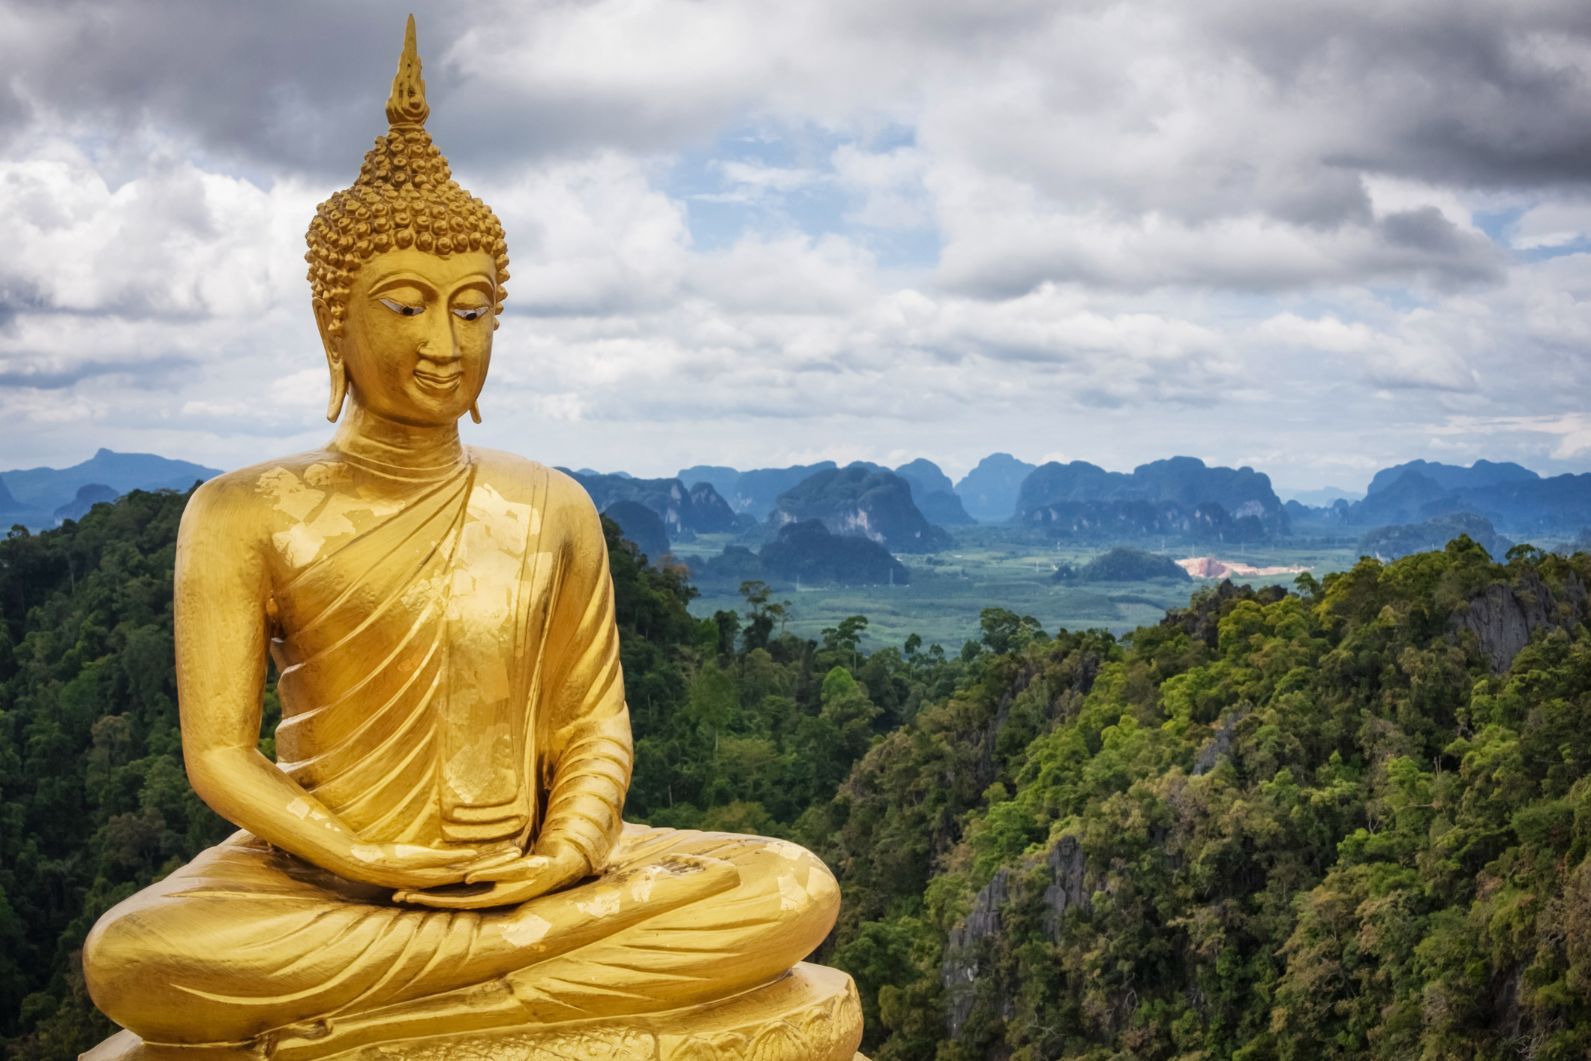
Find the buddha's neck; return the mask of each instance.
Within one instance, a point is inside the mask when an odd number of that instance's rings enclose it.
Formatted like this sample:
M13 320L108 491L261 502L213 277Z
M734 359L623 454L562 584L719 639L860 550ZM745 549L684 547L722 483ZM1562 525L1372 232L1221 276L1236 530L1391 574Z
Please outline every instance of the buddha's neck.
M338 428L330 447L349 457L354 463L401 477L430 478L449 473L467 463L467 455L460 441L456 422L439 425L411 425L390 420L370 412L355 402L350 402L350 409Z

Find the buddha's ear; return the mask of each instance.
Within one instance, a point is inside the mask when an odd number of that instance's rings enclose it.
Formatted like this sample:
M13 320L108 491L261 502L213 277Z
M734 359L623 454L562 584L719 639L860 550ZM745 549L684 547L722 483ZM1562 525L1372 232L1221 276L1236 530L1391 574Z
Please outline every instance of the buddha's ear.
M313 310L327 362L330 378L330 392L327 410L327 419L333 423L339 418L347 393L347 377L342 355L340 337L331 331L332 318L329 306L325 300L317 297L312 300Z
M330 306L324 299L315 296L312 300L312 307L318 330L328 362L341 361L340 339L332 331L332 323L333 319Z

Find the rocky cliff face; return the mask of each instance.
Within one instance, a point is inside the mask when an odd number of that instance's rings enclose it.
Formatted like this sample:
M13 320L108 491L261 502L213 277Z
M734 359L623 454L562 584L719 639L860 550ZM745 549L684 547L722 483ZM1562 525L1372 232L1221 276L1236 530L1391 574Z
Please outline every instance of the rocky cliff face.
M1570 577L1557 594L1533 571L1528 571L1512 585L1494 584L1469 601L1453 620L1455 629L1475 636L1496 673L1506 672L1515 657L1539 630L1550 627L1571 629L1583 623L1590 610L1586 585L1577 578Z
M1162 536L1205 542L1236 543L1264 541L1270 536L1265 524L1253 516L1236 517L1217 503L1205 503L1190 509L1174 502L1131 501L1066 501L1040 506L1025 513L1019 521L1060 539L1103 542L1115 540Z
M699 482L689 488L688 497L692 529L698 533L717 533L731 531L735 525L735 512L710 483Z
M941 971L941 983L945 990L947 1020L951 1037L957 1036L968 1020L976 1003L981 979L987 980L988 946L999 934L1002 927L1001 915L1009 900L1011 870L1003 868L976 894L972 908L963 921L950 930Z
M1053 843L1043 855L1024 859L1017 867L1001 867L976 895L967 916L949 931L939 979L945 992L947 1027L952 1038L958 1035L977 1007L988 1007L1007 1017L1014 1011L1011 1002L1022 986L1008 981L996 958L998 938L1011 927L1011 922L1037 923L1049 940L1059 941L1067 912L1088 910L1090 901L1085 854L1076 838L1064 836Z

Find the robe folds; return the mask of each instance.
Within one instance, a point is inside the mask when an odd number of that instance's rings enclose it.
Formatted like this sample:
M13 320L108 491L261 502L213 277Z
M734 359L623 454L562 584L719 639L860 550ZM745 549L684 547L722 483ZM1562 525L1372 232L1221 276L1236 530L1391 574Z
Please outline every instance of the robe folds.
M599 526L589 518L581 536L566 526L580 499L548 499L555 473L536 465L526 503L514 503L481 478L479 462L469 463L369 530L316 556L273 594L279 637L274 640L283 717L275 738L280 767L370 841L524 842L539 823L597 860L613 844L632 759L611 592Z
M99 1008L148 1042L278 1044L300 1036L372 1041L456 1025L462 1012L481 1027L625 1016L711 1002L774 980L821 943L838 913L838 887L819 859L783 840L628 826L619 817L633 762L606 550L596 512L582 489L562 473L488 451L474 451L468 464L415 490L405 503L318 545L287 536L275 545L302 561L274 588L270 608L282 720L275 732L278 766L367 841L487 846L556 837L583 852L597 873L571 888L512 907L453 912L392 902L389 890L348 881L241 831L101 917L85 945L85 975Z

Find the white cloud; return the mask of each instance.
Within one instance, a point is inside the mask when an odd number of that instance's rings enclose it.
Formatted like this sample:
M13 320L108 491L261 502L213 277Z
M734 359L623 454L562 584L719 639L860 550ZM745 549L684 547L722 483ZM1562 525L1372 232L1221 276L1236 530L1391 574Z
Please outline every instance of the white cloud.
M297 182L281 181L267 191L239 179L171 159L155 158L146 173L113 188L95 164L73 145L57 142L44 145L30 158L0 160L0 239L8 249L0 265L0 286L23 295L31 304L72 312L113 312L134 315L237 316L263 312L303 281L302 252L293 254L294 237L283 230L284 219L297 215L307 218L315 200Z
M509 304L513 309L566 313L614 311L659 303L675 296L687 263L687 236L683 208L652 187L644 161L607 153L587 160L552 164L523 171L511 180L488 181L470 189L491 204L511 236Z
M1524 250L1559 247L1591 238L1591 203L1552 201L1535 206L1522 215L1513 227L1511 243L1514 247Z
M901 147L886 151L868 151L851 144L843 144L834 151L831 160L838 181L861 200L860 205L847 214L846 220L859 226L884 229L913 229L925 227L932 222L931 205L923 181L927 166L925 155L915 148Z

